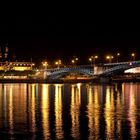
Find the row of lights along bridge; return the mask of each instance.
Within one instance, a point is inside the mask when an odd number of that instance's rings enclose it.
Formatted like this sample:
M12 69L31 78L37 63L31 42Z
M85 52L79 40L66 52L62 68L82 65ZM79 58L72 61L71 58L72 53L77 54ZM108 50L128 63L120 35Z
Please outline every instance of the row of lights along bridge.
M106 62L106 63L110 63L115 62L117 63L121 61L120 59L120 55L122 54L118 53L117 52L116 56L111 55L107 55L105 56ZM98 59L99 59L99 56L97 55L93 55L95 56L90 56L88 59L89 63L92 65L96 64ZM60 68L60 67L64 67L66 65L61 61L63 60L59 59L55 61L53 65L55 65L55 67ZM71 64L69 65L78 65L79 58L77 57L73 57L75 58L71 59ZM42 66L45 68L51 67L51 66L47 60L46 60L42 62ZM128 61L135 61L136 55L135 53L131 53L130 55L131 59Z

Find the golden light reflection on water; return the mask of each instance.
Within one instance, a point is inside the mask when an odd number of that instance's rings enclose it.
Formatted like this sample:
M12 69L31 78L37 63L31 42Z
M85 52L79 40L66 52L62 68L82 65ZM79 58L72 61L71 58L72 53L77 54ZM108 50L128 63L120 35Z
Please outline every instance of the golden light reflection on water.
M80 134L79 129L79 114L81 102L81 85L79 84L75 85L72 85L71 88L71 110L70 108L71 112L71 122L72 120L71 134L74 139L79 139Z
M63 132L64 134L63 130L62 125L63 127L62 116L62 85L58 84L56 84L55 87L55 123L56 135L56 139L63 139L63 134L64 136Z
M35 106L35 90L36 86L37 85L33 84L29 86L31 86L31 92L28 94L32 94L28 96L30 96L30 100L29 98L30 102L29 100L30 104L29 108L30 107L31 114L30 115L31 124L31 128L32 132L35 132L36 130L36 123L35 112L36 114L35 109L36 111Z
M0 93L0 97L1 101L0 110L2 111L1 114L0 118L3 118L3 120L8 123L9 130L9 134L13 135L13 131L15 124L19 124L25 122L26 122L27 117L26 110L26 92L25 92L27 89L26 84L22 84L22 86L19 84L2 84L1 90ZM23 125L22 127L21 125L21 129L24 129ZM5 122L4 126L8 126L7 125Z
M1 129L3 125L1 119L2 121L3 115L5 113L4 110L5 110L3 105L4 99L4 84L0 84L0 127Z
M99 138L99 120L100 116L99 112L100 114L99 101L99 95L100 95L98 90L98 86L95 86L93 90L92 86L89 86L88 91L88 107L87 105L88 111L87 109L88 113L88 117L89 121L88 123L89 131L89 140L98 140Z
M12 85L10 85L10 89L9 98L9 122L10 130L10 134L13 134L13 92Z
M114 97L114 93L112 92L112 88L108 87L107 86L106 90L105 105L104 114L106 125L106 132L105 130L106 134L106 138L107 140L114 139L115 126L113 125L115 125L115 121L114 114L115 116L114 109L114 104L115 102Z
M27 110L26 106L27 100L27 92L26 94L27 90L27 84L14 84L12 87L14 92L13 93L13 102L14 114L15 124L19 124L27 121L27 114L26 110ZM24 126L21 126L21 128L24 132ZM9 88L9 84L7 88L8 90Z
M129 98L129 104L128 115L128 119L130 122L130 134L132 139L136 139L137 133L136 126L137 122L136 119L137 121L136 116L136 86L135 86L131 84L130 86L129 84L129 92L128 90Z
M116 129L117 135L119 140L122 140L122 116L124 108L122 104L121 97L120 93L118 91L116 101L116 122L117 120L116 124L117 128Z
M50 134L49 119L49 85L45 84L43 84L42 87L42 100L41 98L42 104L42 108L41 106L42 110L42 120L43 134L45 139L50 139Z
M118 139L120 140L124 138L124 133L128 132L128 138L135 139L139 136L139 125L140 115L139 111L140 105L140 84L128 83L123 83L118 91L118 86L114 87L115 86L89 85L86 91L86 87L81 84L66 85L69 88L65 88L65 85L60 84L49 85L47 84L0 84L0 128L3 132L0 131L0 137L2 133L6 134L11 135L11 140L17 134L22 134L23 135L27 133L33 135L31 139L37 139L38 135L42 136L45 139L53 139L56 135L56 139L65 139L66 134L70 135L74 139L80 139L83 135L81 129L84 126L89 129L84 131L87 133L87 139L91 140L106 139ZM67 109L68 114L65 117L65 109ZM67 126L71 126L72 127L65 130ZM85 113L81 113L81 111L86 111ZM64 124L65 121L69 124ZM69 105L66 107L62 105ZM86 114L88 116L82 116ZM86 121L84 120L86 117Z

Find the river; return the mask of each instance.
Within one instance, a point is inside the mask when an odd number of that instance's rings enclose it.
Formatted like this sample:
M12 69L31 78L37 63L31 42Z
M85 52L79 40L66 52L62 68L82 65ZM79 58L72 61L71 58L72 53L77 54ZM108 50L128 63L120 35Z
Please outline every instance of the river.
M27 140L25 139L37 140L41 139L45 140L58 139L67 140L71 139L80 140L100 140L104 139L108 140L113 139L118 140L127 139L140 139L140 83L127 83L106 85L98 84L83 84L79 83L75 84L44 84L10 83L1 83L0 86L0 139L14 139Z

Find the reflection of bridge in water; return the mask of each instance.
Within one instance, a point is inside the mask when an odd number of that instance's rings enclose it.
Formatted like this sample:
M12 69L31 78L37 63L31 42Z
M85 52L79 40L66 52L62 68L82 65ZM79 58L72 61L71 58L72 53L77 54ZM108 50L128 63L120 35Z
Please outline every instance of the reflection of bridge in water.
M130 62L125 62L115 63L101 64L94 66L88 65L84 65L69 67L61 68L49 69L45 69L44 72L44 78L57 79L58 79L65 76L70 75L72 73L83 74L83 75L91 78L94 77L108 77L122 73L126 70L133 68L140 67L140 61L134 61Z

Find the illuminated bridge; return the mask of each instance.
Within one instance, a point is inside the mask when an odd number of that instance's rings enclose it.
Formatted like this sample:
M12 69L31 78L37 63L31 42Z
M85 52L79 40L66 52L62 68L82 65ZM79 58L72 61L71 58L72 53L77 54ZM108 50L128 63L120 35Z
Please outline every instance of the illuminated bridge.
M89 77L108 77L114 75L118 75L116 74L122 73L126 70L133 68L140 67L140 61L133 61L131 62L126 62L114 63L102 64L92 67L94 66L89 65L85 65L70 67L61 68L49 69L44 70L44 78L57 79L70 74L73 73L82 74Z
M77 66L71 67L60 68L50 69L46 69L44 73L44 77L47 78L55 79L68 75L72 73L82 74L86 76L92 77L93 75L93 66L89 65L85 65L81 66Z

